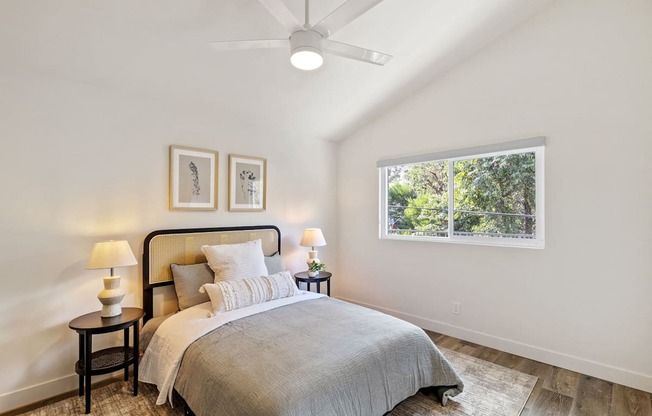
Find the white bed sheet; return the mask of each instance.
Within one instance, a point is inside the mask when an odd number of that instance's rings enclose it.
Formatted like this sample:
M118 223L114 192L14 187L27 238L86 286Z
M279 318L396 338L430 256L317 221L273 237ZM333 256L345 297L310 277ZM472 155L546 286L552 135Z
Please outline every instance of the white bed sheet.
M187 348L196 340L215 329L232 321L283 306L307 300L315 299L326 296L318 293L301 291L299 295L279 299L227 312L212 315L212 307L210 302L203 303L181 311L167 319L160 325L149 344L140 362L139 369L139 381L158 385L159 393L156 404L160 405L165 403L167 398L171 399L175 380L184 354Z

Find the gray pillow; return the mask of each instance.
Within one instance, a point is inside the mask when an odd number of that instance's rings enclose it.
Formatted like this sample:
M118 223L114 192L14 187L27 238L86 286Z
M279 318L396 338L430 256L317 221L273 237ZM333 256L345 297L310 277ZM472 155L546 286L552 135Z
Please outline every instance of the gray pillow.
M283 259L278 252L271 256L265 256L264 260L266 266L268 270L268 274L271 275L279 273L285 271Z
M207 263L202 263L198 264L187 265L173 264L170 265L174 282L174 285L178 300L180 311L198 304L211 301L209 297L206 293L199 293L200 287L208 283L214 283L215 275Z

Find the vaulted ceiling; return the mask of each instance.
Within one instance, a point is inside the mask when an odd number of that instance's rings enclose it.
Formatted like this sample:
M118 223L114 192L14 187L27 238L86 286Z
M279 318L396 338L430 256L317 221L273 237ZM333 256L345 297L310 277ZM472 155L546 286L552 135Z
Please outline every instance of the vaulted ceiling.
M288 37L286 31L257 0L5 0L0 3L0 67L6 70L31 71L111 89L129 90L163 99L204 101L218 108L228 116L254 123L261 133L273 129L291 130L300 137L339 140L519 24L554 0L385 0L335 34L331 39L391 54L393 58L386 66L381 67L329 55L320 69L305 73L289 65L289 51L281 49L217 52L209 45L210 41ZM312 0L309 19L315 23L341 5L345 0ZM303 20L304 0L283 0L299 20Z

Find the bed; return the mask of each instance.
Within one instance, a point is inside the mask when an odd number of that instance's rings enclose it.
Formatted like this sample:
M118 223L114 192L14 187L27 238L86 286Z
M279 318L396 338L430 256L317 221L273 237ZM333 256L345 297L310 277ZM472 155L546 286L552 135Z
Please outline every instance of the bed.
M281 249L281 232L276 226L259 226L164 230L152 232L145 240L143 259L143 301L146 323L141 333L148 338L140 343L146 345L139 371L141 381L156 384L159 390L157 405L172 401L173 391L177 392L187 413L199 416L216 414L237 416L252 415L286 416L329 415L383 415L403 400L424 388L429 388L443 401L463 391L463 382L423 330L413 325L382 313L318 294L282 286L273 299L227 310L215 308L214 299L198 298L192 306L180 289L186 283L180 278L179 267L202 269L207 261L201 246L210 246L222 249L257 243L261 248L272 279L271 264L279 265ZM286 282L290 273L279 271L277 282ZM168 289L175 283L179 298L175 299ZM184 305L180 312L166 314L170 310ZM226 283L241 284L244 280L235 279Z

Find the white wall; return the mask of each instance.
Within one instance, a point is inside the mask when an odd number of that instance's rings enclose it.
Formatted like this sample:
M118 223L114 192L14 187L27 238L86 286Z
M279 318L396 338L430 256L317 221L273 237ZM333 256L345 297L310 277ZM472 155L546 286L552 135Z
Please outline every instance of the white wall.
M96 298L106 271L84 269L94 241L112 238L127 239L140 260L144 237L154 229L261 224L277 224L283 233L284 254L288 268L295 272L305 268L306 249L297 245L305 226L321 226L330 244L319 251L333 266L336 261L335 192L335 144L271 131L263 137L250 131L250 126L221 115L220 108L197 101L170 102L107 89L50 74L11 67L6 61L0 68L0 174L3 197L0 206L0 264L2 287L0 295L0 412L77 388L72 366L77 359L77 334L68 328L68 322L76 316L100 309ZM172 144L219 150L219 208L217 212L168 211L168 147ZM230 152L268 158L268 211L261 213L228 213L227 208L227 156ZM141 266L117 269L127 293L123 306L141 306ZM96 347L115 343L120 334L101 335ZM319 155L319 168L306 155Z
M652 246L650 210L652 203L652 29L652 3L645 0L560 0L342 143L338 153L339 270L337 295L393 313L431 329L652 392L652 301ZM541 250L384 240L378 240L378 174L375 164L377 159L521 139L541 135L546 135L546 248ZM452 301L461 301L462 314L452 315Z

